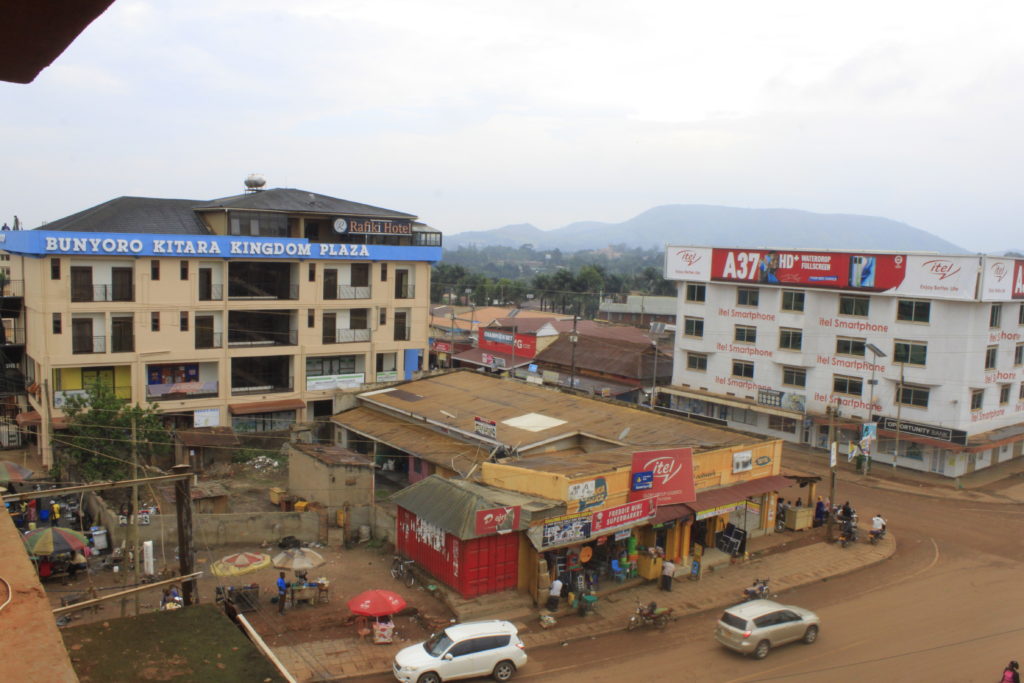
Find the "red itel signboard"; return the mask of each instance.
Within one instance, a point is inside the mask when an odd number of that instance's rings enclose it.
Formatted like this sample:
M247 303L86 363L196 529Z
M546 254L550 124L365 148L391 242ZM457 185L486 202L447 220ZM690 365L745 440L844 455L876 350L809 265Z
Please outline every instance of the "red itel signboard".
M500 531L512 531L518 529L520 516L520 506L514 506L476 511L475 530L478 536L492 535Z
M762 250L721 249L715 248L712 257L711 279L792 286L855 289L880 292L897 288L904 281L906 270L906 259L903 255L881 254L854 254L834 252L794 252Z
M634 482L642 481L642 488L633 485L629 498L631 502L654 498L657 505L666 505L693 502L696 498L692 461L692 451L689 447L634 453L632 461L632 478Z

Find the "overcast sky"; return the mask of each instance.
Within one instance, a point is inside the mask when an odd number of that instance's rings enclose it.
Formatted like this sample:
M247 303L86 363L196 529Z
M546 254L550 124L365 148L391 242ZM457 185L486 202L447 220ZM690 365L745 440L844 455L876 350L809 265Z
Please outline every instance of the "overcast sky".
M120 195L208 199L238 193L248 172L264 173L270 187L295 187L409 212L448 233L527 222L547 230L577 220L622 221L661 203L698 203L877 215L903 221L976 251L1021 248L1024 44L1019 36L1024 7L1020 2L836 2L528 0L512 3L481 0L185 0L163 1L118 0L30 85L1 83L0 220L17 215L31 228Z

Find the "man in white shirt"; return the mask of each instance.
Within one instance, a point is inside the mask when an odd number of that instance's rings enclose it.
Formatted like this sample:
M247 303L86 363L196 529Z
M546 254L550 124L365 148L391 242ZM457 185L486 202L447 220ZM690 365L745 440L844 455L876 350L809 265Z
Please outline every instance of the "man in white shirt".
M886 527L886 521L880 514L876 514L872 519L872 527L870 534L873 536L879 535Z
M551 584L549 592L549 597L546 605L548 610L554 612L558 610L559 602L563 585L561 579L556 577L554 581Z
M665 558L663 562L661 577L661 584L660 589L662 590L671 592L673 580L676 569L675 564L670 559Z

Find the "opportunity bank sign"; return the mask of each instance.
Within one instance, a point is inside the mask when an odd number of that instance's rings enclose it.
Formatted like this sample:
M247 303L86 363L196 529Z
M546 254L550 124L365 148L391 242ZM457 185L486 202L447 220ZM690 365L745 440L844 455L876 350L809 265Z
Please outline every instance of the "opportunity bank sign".
M339 259L427 261L439 261L441 254L441 247L403 246L330 243L311 243L306 239L221 236L130 234L53 232L35 230L0 232L0 250L30 256L63 255L214 257Z

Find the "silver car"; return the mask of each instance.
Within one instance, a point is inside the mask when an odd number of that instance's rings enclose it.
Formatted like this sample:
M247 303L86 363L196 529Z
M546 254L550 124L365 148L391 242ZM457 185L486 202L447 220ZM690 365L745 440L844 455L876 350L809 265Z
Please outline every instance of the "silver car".
M753 600L727 608L716 626L715 636L717 641L727 647L743 654L751 654L758 659L764 659L773 647L799 640L809 644L816 640L819 632L820 621L817 615L810 611L799 607L780 604L769 600Z

